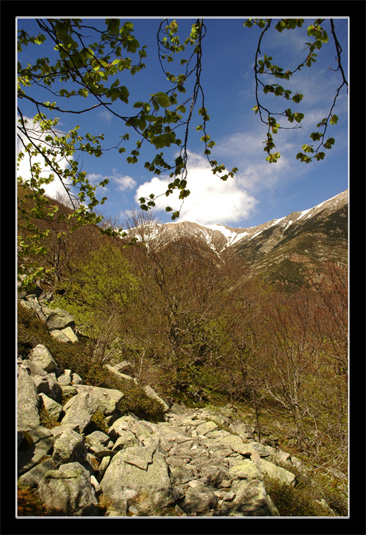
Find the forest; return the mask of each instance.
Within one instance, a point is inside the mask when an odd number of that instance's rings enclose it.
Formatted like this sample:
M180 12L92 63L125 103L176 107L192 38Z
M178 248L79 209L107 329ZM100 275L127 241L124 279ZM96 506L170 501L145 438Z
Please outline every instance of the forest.
M66 215L71 211L59 202L50 201L65 217L64 222L43 222L43 263L47 274L41 284L50 299L49 306L65 309L75 317L80 341L62 355L62 365L80 371L90 384L107 386L104 364L128 361L140 385L151 384L164 399L197 407L231 404L251 418L259 441L282 448L311 462L316 472L326 477L334 492L343 496L347 493L348 471L348 293L347 268L334 262L326 264L323 274L294 292L250 274L241 257L233 252L220 259L197 238L182 235L165 246L144 242L104 235L94 226L83 226L71 233ZM25 329L20 314L18 340L20 350L34 341ZM150 224L147 216L140 215L128 222L131 226ZM19 212L19 233L26 239L28 230L22 230L22 216Z

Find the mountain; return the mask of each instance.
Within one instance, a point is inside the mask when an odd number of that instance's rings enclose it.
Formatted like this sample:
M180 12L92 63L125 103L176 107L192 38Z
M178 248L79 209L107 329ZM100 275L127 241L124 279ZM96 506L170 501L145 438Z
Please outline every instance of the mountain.
M234 228L222 225L203 225L192 222L184 222L160 224L153 222L147 222L132 230L133 235L149 245L153 243L159 247L168 246L171 242L184 237L193 237L209 248L219 257L224 260L232 254L240 255L253 274L260 275L273 282L299 286L309 277L319 272L327 261L331 259L346 266L348 258L348 189L332 198L304 211L292 213L285 217L267 222L254 227L244 228Z

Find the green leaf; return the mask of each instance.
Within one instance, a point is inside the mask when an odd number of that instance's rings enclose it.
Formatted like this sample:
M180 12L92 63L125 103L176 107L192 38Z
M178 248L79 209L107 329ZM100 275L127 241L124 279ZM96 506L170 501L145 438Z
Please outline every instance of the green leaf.
M155 98L159 105L165 108L165 107L169 107L171 103L169 98L166 94L162 92L159 92L151 96Z

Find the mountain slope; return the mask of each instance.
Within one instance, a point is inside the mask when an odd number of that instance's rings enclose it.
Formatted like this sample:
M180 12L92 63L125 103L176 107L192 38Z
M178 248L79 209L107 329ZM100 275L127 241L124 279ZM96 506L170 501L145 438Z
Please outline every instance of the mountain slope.
M195 238L224 260L233 253L240 256L248 266L253 274L261 275L270 281L299 286L313 273L321 272L321 266L331 259L346 266L348 257L348 189L332 198L312 208L299 212L294 212L285 217L267 222L254 227L244 228L234 228L221 225L203 225L192 222L185 222L161 224L149 222L131 230L132 234L149 245L164 247L181 238Z

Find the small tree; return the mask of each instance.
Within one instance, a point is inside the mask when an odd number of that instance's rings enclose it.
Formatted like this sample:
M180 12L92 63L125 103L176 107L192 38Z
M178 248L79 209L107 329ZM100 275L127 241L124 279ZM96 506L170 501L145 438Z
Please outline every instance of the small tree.
M139 297L139 280L131 273L129 263L119 247L108 243L100 246L98 250L90 254L88 258L75 265L66 295L56 301L58 305L63 306L73 314L81 333L87 336L91 341L95 360L103 362L107 360L110 355L111 344L117 340L124 320L124 314L126 307L130 305Z

